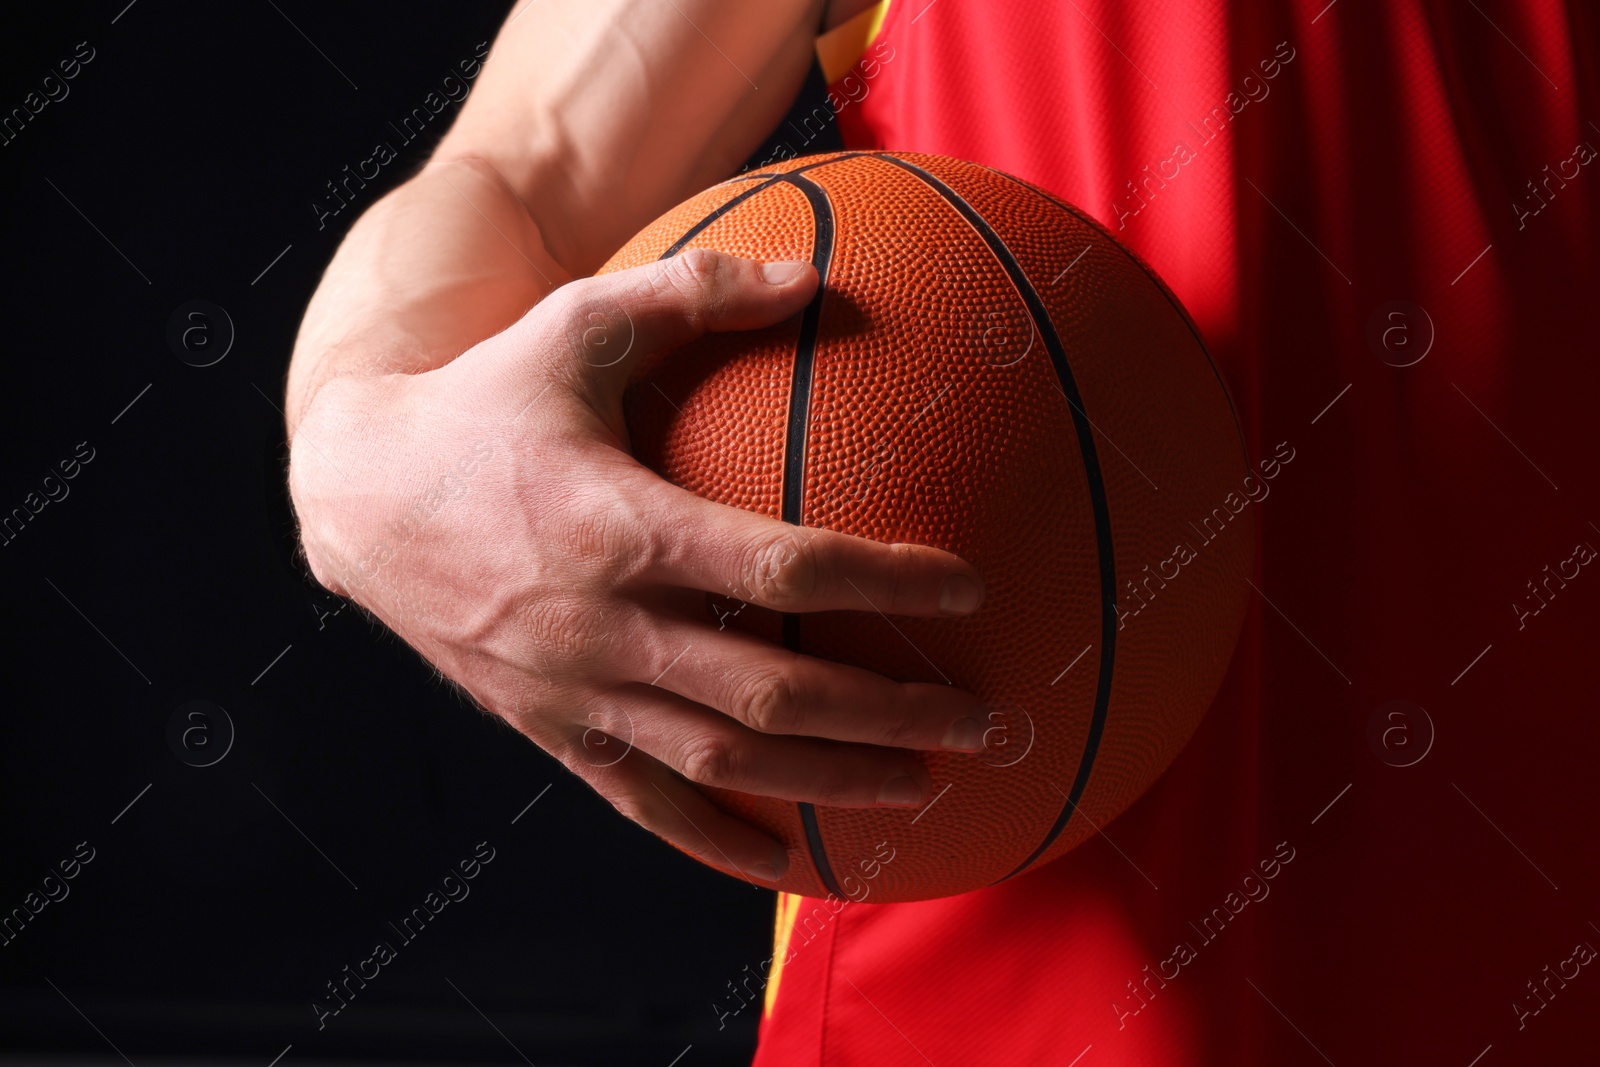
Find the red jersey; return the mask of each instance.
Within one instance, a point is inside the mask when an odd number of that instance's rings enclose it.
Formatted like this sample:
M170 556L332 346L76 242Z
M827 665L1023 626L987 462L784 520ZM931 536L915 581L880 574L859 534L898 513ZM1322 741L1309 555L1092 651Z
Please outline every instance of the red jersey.
M1594 11L1554 3L1307 0L1264 5L1073 0L894 0L871 48L834 90L847 145L955 155L1008 171L1086 209L1156 269L1193 314L1238 403L1253 457L1289 456L1259 509L1258 592L1227 682L1200 730L1163 779L1100 835L1040 870L962 897L910 904L842 904L784 896L757 1067L1007 1064L1480 1064L1594 1062L1600 1007L1600 863L1596 857L1600 595L1595 296L1600 228L1600 29Z

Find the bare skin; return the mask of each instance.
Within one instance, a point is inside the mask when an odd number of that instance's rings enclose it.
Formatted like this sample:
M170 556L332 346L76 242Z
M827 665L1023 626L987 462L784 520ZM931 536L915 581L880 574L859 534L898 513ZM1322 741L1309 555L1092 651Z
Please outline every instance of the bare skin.
M620 0L540 0L512 14L456 124L426 169L365 213L338 251L308 309L293 355L286 400L291 438L290 482L307 560L318 581L373 613L480 703L548 751L635 821L708 864L761 881L782 877L790 859L770 836L716 809L694 783L821 805L919 807L931 793L917 750L980 748L983 715L974 696L948 686L899 683L863 670L803 656L715 624L704 609L707 590L786 612L863 609L863 594L887 613L962 616L982 603L982 580L967 562L929 547L890 545L787 524L706 501L664 482L630 456L619 400L638 359L708 332L760 328L798 313L818 284L809 263L762 264L704 251L600 278L587 275L659 212L730 172L781 116L804 75L823 5L802 0L679 0L671 6ZM621 309L635 322L636 340L622 361L592 359L593 324ZM864 5L850 0L825 15L833 25Z

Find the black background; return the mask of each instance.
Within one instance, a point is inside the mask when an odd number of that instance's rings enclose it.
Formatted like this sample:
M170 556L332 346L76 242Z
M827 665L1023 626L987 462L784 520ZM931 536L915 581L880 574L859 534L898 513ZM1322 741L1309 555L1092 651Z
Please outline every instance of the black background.
M380 141L400 144L390 128L494 35L506 5L239 3L118 1L33 6L4 32L0 109L7 114L86 41L94 56L0 152L6 223L4 454L0 516L67 490L12 530L0 553L6 615L0 914L10 914L84 841L95 858L0 951L0 1043L8 1051L236 1056L262 1063L347 1057L664 1065L692 1044L681 1066L744 1062L753 1044L758 1006L719 1025L712 1004L769 946L773 896L701 868L629 823L525 739L470 707L395 638L313 584L298 561L283 477L282 381L299 316L339 238L361 210L418 168L456 110L452 104L323 230L311 205ZM192 699L221 705L236 731L227 756L208 768L182 763L167 738L174 711ZM168 342L169 319L192 299L223 307L236 335L224 359L191 367ZM495 853L469 888L408 945L390 929L484 841ZM321 1030L311 1003L385 939L399 956ZM217 354L228 326L203 319L193 350ZM94 451L70 481L44 482L62 459Z

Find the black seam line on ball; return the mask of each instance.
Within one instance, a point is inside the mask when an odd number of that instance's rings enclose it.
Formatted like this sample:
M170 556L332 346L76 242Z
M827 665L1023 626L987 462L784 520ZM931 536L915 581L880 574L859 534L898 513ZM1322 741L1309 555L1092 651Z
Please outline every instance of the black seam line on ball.
M1251 461L1243 427L1229 389L1197 325L1187 310L1163 280L1135 254L1125 246L1098 220L1056 196L1021 179L993 168L985 168L1000 177L1044 197L1099 233L1149 279L1165 297L1186 325L1198 344L1221 388L1240 442L1246 468L1250 467Z
M673 243L657 259L665 260L679 253L687 243L719 219L738 206L777 182L778 178L772 178L742 192L716 208L695 224Z
M810 163L786 172L754 172L737 176L726 181L733 182L759 177L777 177L782 178L807 172L815 169L861 156L878 154L871 151L852 151L835 154L829 158Z
M734 182L760 177L766 179L722 204L690 228L657 258L662 261L677 254L697 235L738 206L780 181L794 186L806 196L812 211L814 226L812 262L819 275L818 290L804 312L796 350L786 435L781 518L796 525L802 525L803 496L801 483L812 372L820 313L834 242L834 213L822 187L796 176L804 172L869 153L845 153L783 173L739 176ZM811 857L820 880L832 894L844 896L829 862L814 805L799 801L798 809ZM800 617L786 613L781 620L783 646L798 652L800 643Z
M677 254L694 238L733 209L772 185L781 182L799 183L791 181L791 176L857 156L863 153L850 153L803 166L791 172L772 174L767 173L743 175L732 178L727 182L738 182L760 178L766 179L759 184L743 191L713 210L672 243L657 259L664 260Z
M1077 772L1065 804L1044 838L1030 854L1000 882L1023 871L1036 861L1058 838L1076 810L1090 775L1104 728L1113 680L1117 616L1115 583L1116 575L1109 508L1091 424L1088 418L1063 345L1044 304L1016 258L997 233L969 203L936 176L911 163L888 155L878 157L919 177L949 203L972 225L1007 273L1025 303L1050 356L1061 387L1070 406L1091 499L1097 543L1101 592L1102 650L1094 708Z
M810 180L783 174L774 180L792 184L806 196L813 214L814 228L812 264L820 277L816 293L803 311L794 359L784 455L781 519L798 526L803 525L803 482L811 393L820 317L833 250L835 232L833 208L823 188ZM831 867L814 804L799 802L797 806L814 866L823 885L835 896L844 896ZM792 613L783 615L782 628L784 647L799 652L800 617Z

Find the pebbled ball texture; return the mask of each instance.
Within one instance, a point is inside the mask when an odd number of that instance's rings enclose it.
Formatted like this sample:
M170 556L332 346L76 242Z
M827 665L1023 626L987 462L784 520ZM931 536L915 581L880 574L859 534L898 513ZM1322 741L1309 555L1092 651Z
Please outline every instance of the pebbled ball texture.
M887 903L972 891L1056 858L1094 834L1152 785L1190 737L1220 684L1243 621L1255 535L1244 446L1226 391L1186 313L1152 272L1087 216L1029 184L977 164L936 156L855 151L793 160L718 185L662 216L617 253L601 273L642 264L693 246L760 259L812 259L825 281L809 313L757 333L714 335L644 361L625 397L631 441L640 460L671 481L710 499L806 525L950 550L975 564L988 586L984 607L964 620L885 618L873 609L780 618L751 607L721 619L818 656L868 668L902 681L948 682L980 694L991 711L983 753L926 755L937 797L921 811L820 808L707 788L713 801L785 842L791 865L779 889Z

